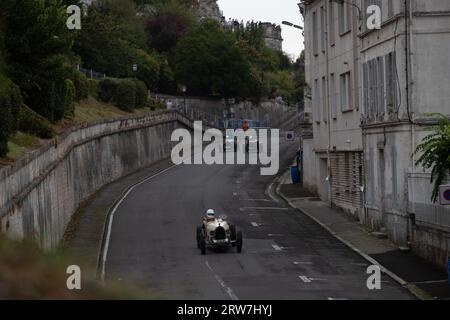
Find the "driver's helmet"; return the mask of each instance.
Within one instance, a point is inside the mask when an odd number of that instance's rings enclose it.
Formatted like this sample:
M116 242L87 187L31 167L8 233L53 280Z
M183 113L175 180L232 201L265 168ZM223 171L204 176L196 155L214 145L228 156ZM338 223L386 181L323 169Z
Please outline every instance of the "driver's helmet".
M206 218L209 219L214 219L215 217L215 211L212 209L208 209L210 210L207 210L206 214Z

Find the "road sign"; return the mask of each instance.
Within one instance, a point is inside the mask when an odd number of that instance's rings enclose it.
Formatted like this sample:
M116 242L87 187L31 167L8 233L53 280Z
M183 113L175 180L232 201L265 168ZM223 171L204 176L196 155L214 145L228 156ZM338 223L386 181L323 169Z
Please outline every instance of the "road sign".
M450 185L441 185L439 189L440 197L440 201L441 205L450 205Z
M295 139L295 132L291 131L287 131L289 132L286 132L285 139L286 137L286 141L294 141Z

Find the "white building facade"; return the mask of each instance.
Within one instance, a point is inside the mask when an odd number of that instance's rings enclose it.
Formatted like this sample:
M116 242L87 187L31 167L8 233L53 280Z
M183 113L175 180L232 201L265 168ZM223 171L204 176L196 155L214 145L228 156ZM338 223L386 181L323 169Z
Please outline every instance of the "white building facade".
M342 4L319 1L303 1L306 32L307 80L312 92L309 104L312 109L314 124L314 145L310 152L305 162L317 163L317 155L329 153L327 170L329 174L328 194L324 194L327 185L323 185L324 167L309 177L305 184L311 188L316 188L323 199L331 195L330 203L348 210L373 230L386 232L391 240L401 246L411 247L415 252L441 266L446 265L450 250L450 208L431 202L432 187L429 173L415 165L414 151L435 121L426 114L439 113L450 116L450 0L349 0L350 19L339 13ZM336 145L338 153L344 145L343 140L351 140L348 147L353 154L362 150L363 160L361 185L363 208L359 209L352 200L349 206L339 204L335 190L337 176L333 173L341 167L341 159L333 165L332 150L323 150L328 144L324 131L323 103L321 99L328 99L327 109L332 111L332 73L338 74L340 79L346 69L341 66L342 61L349 63L351 47L353 58L353 68L349 68L353 107L353 113L343 113L339 120L339 108L335 126L331 128L331 149ZM346 26L351 21L351 36L334 34L336 53L331 48L328 61L334 60L328 72L324 71L325 60L320 61L320 49L317 57L317 43L321 49L322 40L317 30L323 28L321 8L327 6L329 12L337 9L335 27ZM376 4L381 10L381 29L367 29L367 21L370 17L366 8ZM328 98L323 93L317 94L324 76L329 79ZM337 81L338 104L346 101L341 96L343 85ZM329 49L334 35L330 33L328 44ZM344 159L344 167L349 168L348 162Z

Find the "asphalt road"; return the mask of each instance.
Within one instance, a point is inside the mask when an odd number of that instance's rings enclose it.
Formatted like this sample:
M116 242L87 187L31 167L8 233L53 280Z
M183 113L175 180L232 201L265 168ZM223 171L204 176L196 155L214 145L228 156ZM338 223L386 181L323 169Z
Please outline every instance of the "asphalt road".
M326 231L300 212L291 208L280 199L266 192L274 177L260 175L259 167L246 165L236 166L179 165L134 188L122 202L115 212L112 224L105 264L105 280L130 282L163 299L372 299L413 299L409 292L383 274L381 290L368 290L366 284L368 263L356 253L337 240ZM239 255L234 248L225 253L208 252L204 257L196 247L195 233L205 211L211 207L219 214L224 214L244 232L244 251ZM286 142L281 147L282 160L280 173L288 167L294 157L295 147Z

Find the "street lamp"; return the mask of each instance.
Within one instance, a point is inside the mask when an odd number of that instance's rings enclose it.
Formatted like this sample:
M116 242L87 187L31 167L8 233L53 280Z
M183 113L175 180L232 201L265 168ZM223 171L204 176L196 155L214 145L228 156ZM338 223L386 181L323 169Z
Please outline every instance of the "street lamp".
M300 26L287 21L282 21L282 24L285 25L295 28L302 30L304 30L304 28Z
M357 5L351 2L343 0L329 0L329 2L333 2L338 4L343 5L344 3L350 5L354 7L358 10L358 17L361 22L362 18L362 9Z

